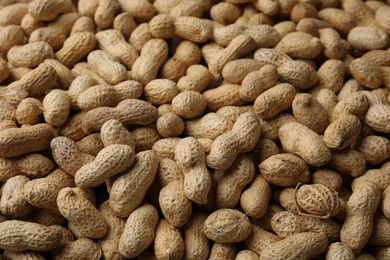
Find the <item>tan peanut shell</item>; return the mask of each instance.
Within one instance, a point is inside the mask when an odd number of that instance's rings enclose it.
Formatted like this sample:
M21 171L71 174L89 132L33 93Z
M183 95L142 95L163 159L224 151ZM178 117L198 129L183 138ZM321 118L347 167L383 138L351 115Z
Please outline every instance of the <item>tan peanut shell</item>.
M195 138L191 137L187 137L180 140L176 146L174 153L175 160L178 164L183 173L184 179L184 193L186 197L195 202L201 204L206 204L209 191L211 187L211 178L205 162L205 153L201 144Z
M115 215L119 217L126 217L140 205L148 189L152 183L156 174L158 166L158 159L156 155L153 151L148 150L148 151L141 152L135 155L134 163L132 165L126 172L115 180L111 188L109 201L110 207Z
M203 96L207 103L207 108L212 111L215 111L225 106L243 105L245 102L240 96L240 86L235 84L224 84L220 86L213 89L206 90L203 94Z
M52 48L47 42L40 41L40 42L31 43L21 46L15 46L10 49L7 54L7 59L12 65L16 67L20 67L35 68L46 59L51 59L55 56Z
M36 223L22 221L16 220L8 220L0 223L0 232L1 236L0 243L0 248L6 250L17 251L21 251L29 249L37 251L45 251L53 249L59 246L60 242L62 238L62 231Z
M122 235L121 235L118 247L120 253L126 257L130 258L138 256L141 252L145 250L148 246L152 244L155 237L155 230L157 226L159 220L158 211L151 205L147 204L138 208L132 212L126 222Z
M249 216L257 219L262 217L266 214L269 203L271 196L272 191L270 185L261 175L257 175L254 179L252 183L241 195L240 204L244 212Z
M222 77L229 82L233 84L238 84L242 83L245 77L252 72L260 70L265 64L263 62L252 59L236 59L238 60L233 60L227 63L223 68L222 73ZM266 70L267 72L270 68ZM259 73L255 74L256 75Z
M387 138L380 136L373 135L369 135L361 139L358 148L356 149L362 153L368 164L377 164L383 162L390 157L390 142Z
M379 132L384 133L389 133L390 131L389 123L390 121L389 115L390 109L390 105L381 104L377 104L377 105L370 106L365 116L364 121L368 127L369 126L372 129Z
M83 165L80 169L78 169L75 175L75 182L78 187L84 188L91 187L95 187L101 184L106 180L115 175L125 170L131 166L134 160L134 149L128 145L116 144L112 144L102 149L97 155L93 161Z
M362 248L369 240L373 227L373 220L375 211L380 201L380 191L376 184L368 182L362 182L354 186L352 194L347 203L347 215L342 227L340 234L340 238L341 242L350 248L356 254L360 252Z
M162 137L175 137L179 136L184 132L185 126L184 121L177 115L173 113L167 113L158 118L156 122L156 126L157 130Z
M252 251L256 253L257 255L261 255L262 251L267 248L271 246L273 244L281 240L278 236L273 233L270 232L257 225L252 223L251 225L252 227L252 231L250 235L242 242L241 243L243 249L247 249Z
M172 226L169 222L162 218L157 226L154 243L154 252L157 259L171 258L172 260L177 259L177 260L181 259L184 253L184 242L181 234L181 230Z
M36 124L40 122L42 115L43 111L43 107L42 102L37 99L33 98L24 98L18 105L15 112L15 116L18 123L22 125L25 124Z
M221 116L215 113L208 113L199 119L189 120L185 121L185 133L190 136L197 138L205 138L214 139L225 132L231 129L233 125L231 121L227 119L223 116Z
M2 214L9 217L16 218L23 217L29 214L32 209L32 207L24 197L23 194L23 186L31 180L29 178L21 175L17 175L9 179L3 184L2 189L0 204L0 210Z
M361 124L359 118L353 115L341 115L338 119L329 124L324 133L324 137L323 139L325 144L331 149L338 150L342 150L350 146L355 146L359 135L361 130Z
M178 180L183 180L183 175L181 169L180 169L178 164L173 160L164 158L160 160L159 167L157 174L157 177L160 183L163 187L170 183L170 182Z
M209 252L209 242L208 238L204 235L203 230L203 226L207 216L206 214L199 212L192 214L190 221L183 227L183 235L185 246L184 257L187 259L207 259Z
M284 259L287 257L295 257L310 258L315 257L326 251L328 244L328 239L324 233L305 232L296 234L277 242L263 250L260 256L260 259Z
M244 214L237 210L231 209L219 209L208 216L204 223L203 230L204 234L210 239L216 242L221 243L231 243L243 241L251 232L252 228L248 217Z
M96 260L101 258L102 251L98 243L88 238L80 238L74 241L73 241L61 246L54 250L52 254L54 260L65 259L63 260L68 260L76 258L82 259L83 258L88 258L92 260Z
M80 194L76 192L75 188L63 188L58 194L57 200L57 204L60 212L68 221L68 227L77 237L100 238L104 236L106 232L107 228L107 222L101 214L95 207L93 204Z
M284 36L275 47L277 51L281 51L287 54L292 58L310 59L314 58L319 55L322 51L323 47L319 39L310 35L310 34L303 32L293 32Z
M341 226L331 219L321 219L313 217L301 216L291 212L286 211L282 211L274 215L271 220L271 225L273 230L277 235L283 239L293 235L298 234L304 232L312 232L325 233L330 241L338 241L339 237Z
M260 171L262 175L269 183L280 186L284 187L295 186L299 183L306 183L310 180L310 175L308 167L304 160L292 154L286 153L282 154L277 154L270 157L262 162L259 166Z
M83 119L82 125L85 132L95 132L99 131L101 127L107 120L112 119L117 119L125 126L133 124L145 125L155 121L157 118L157 109L149 103L145 101L134 99L126 99L120 102L119 102L117 106L113 108L109 107L102 107L96 108L91 110L86 113Z
M202 115L206 108L207 103L207 99L201 94L199 92L193 91L184 91L176 95L172 100L172 111L177 115L181 117L191 119L199 116Z
M325 145L321 137L316 133L307 127L299 123L292 122L284 125L280 127L279 132L279 137L283 147L286 151L299 156L309 164L316 166L321 166L325 164L330 161L331 157L331 153Z
M100 50L96 50L89 53L87 59L91 69L101 76L107 83L112 84L117 84L127 79L127 71L125 67L121 64L119 62L115 61L113 56L106 51Z
M222 259L234 260L237 253L237 249L235 244L228 244L218 243L214 243L210 251L209 259L212 260Z
M135 143L134 137L118 120L112 119L107 121L106 121L103 125L101 129L100 135L102 143L103 143L104 147L115 144L120 144L130 146L134 151Z
M70 100L66 92L62 90L55 89L49 92L45 97L42 102L43 108L43 115L46 122L52 126L57 127L63 125L66 121L68 117L70 110Z
M344 245L340 242L335 242L331 244L330 244L327 252L326 257L327 260L346 259L355 259L355 257L351 249L345 245Z
M314 184L320 184L332 189L338 192L343 184L343 180L340 174L335 171L325 168L321 168L312 173L311 182Z
M232 165L234 160L239 154L252 150L255 146L260 136L260 125L258 120L253 112L247 112L239 116L239 117L233 126L232 130L225 133L216 138L212 146L209 154L206 158L208 166L217 169L227 169Z
M171 80L167 79L155 79L146 84L144 88L144 94L146 99L151 103L155 105L160 105L171 102L174 97L179 93L179 91L175 82Z
M244 187L250 183L254 177L255 173L255 165L248 156L244 155L239 155L233 164L230 168L224 171L222 178L218 180L216 190L216 200L217 208L234 208L238 203Z

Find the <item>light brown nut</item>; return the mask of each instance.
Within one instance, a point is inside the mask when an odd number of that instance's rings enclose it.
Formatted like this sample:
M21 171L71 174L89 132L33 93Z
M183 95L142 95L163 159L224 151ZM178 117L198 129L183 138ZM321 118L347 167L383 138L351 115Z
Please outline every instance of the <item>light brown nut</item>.
M239 117L233 126L232 130L225 133L216 138L207 157L207 165L214 169L228 169L233 163L235 159L240 153L244 153L251 150L255 147L258 140L260 136L260 124L253 112L248 112L239 116Z
M120 253L126 257L131 258L138 256L139 254L152 244L155 237L155 230L159 220L158 212L152 205L147 204L138 208L132 212L127 220L122 234L119 243L118 248Z
M382 193L381 208L384 215L387 219L390 219L390 206L389 208L390 202L390 189L388 186Z
M207 102L207 108L212 111L215 111L225 106L244 105L245 101L240 97L240 86L235 84L224 84L220 86L213 89L206 90L203 94L204 97Z
M390 42L389 36L385 32L378 28L371 27L365 26L359 26L354 28L349 32L348 37L348 41L353 48L360 50L370 50L387 48L389 46Z
M128 145L118 144L111 144L101 150L93 161L83 165L80 169L78 169L75 175L75 182L78 187L85 188L92 187L96 187L111 177L125 170L130 167L134 160L134 149Z
M198 92L194 91L184 91L176 95L172 100L172 109L174 113L181 117L189 119L197 117L203 114L204 110L206 109L207 99L203 95Z
M380 246L387 246L390 242L389 236L387 231L389 230L390 226L390 222L384 215L384 214L379 211L379 212L375 213L374 220L373 229L369 240L367 244L369 245Z
M94 156L87 154L81 152L77 147L74 141L66 137L61 136L53 139L50 143L51 150L53 157L55 161L60 167L62 169L66 172L74 176L78 169L80 169L83 165L88 163L94 160Z
M318 82L318 87L320 88L324 88L332 90L333 92L338 93L343 86L343 83L346 69L344 63L338 60L334 60L330 59L330 60L325 61L318 70L317 73L319 79Z
M328 165L332 168L341 173L346 174L352 175L353 177L357 177L362 175L364 172L366 168L366 163L365 158L363 154L356 150L350 149L345 149L347 150L339 151L333 151L332 154L332 158Z
M3 26L14 24L15 25L20 25L21 22L23 18L28 12L28 6L30 6L26 3L12 3L8 5L6 5L1 9L0 14L0 25Z
M259 24L257 25L252 25L247 28L244 33L247 34L252 37L255 42L256 46L256 48L266 48L273 47L280 41L281 37L277 30L270 26L270 25L263 24Z
M185 75L186 71L189 66L194 65L200 63L201 57L201 50L196 44L189 41L182 41L177 47L173 56L165 63L161 69L160 74L161 77L177 82L181 77Z
M222 24L216 23L214 23L213 34L213 40L222 48L221 46L225 47L229 45L232 40L239 35L244 33L246 28L247 27L236 23L230 24L231 25L222 26Z
M314 131L319 134L323 134L323 133L329 124L329 116L326 110L316 98L309 94L303 93L299 93L301 94L296 94L292 103L292 111L295 118L298 122L307 126Z
M355 257L352 251L349 247L345 245L340 242L335 242L331 244L330 245L327 252L326 257L327 260L332 260L341 259L350 260L355 259Z
M317 256L326 251L328 247L328 238L324 233L306 232L296 234L277 242L263 250L260 256L260 259L284 259L288 256L289 257L295 257L312 258Z
M342 87L337 95L340 102L341 101L346 99L353 94L357 92L363 91L363 87L354 79L352 79L347 81L342 85ZM363 93L358 93L361 94Z
M328 218L337 214L340 209L340 202L336 191L325 186L320 184L309 184L301 186L297 190L295 196L297 203L299 214L312 216L324 218ZM308 214L299 212L301 207Z
M92 51L95 49L96 43L95 35L90 32L77 32L79 33L74 33L69 36L65 41L61 49L56 52L55 55L56 59L69 68L73 67L73 65L82 60Z
M76 142L76 144L79 150L83 153L90 154L94 156L96 156L99 152L101 150L104 148L104 145L101 138L99 133L95 133L87 136Z
M300 158L292 154L284 153L286 154L280 154L274 155L263 161L259 166L260 171L262 175L266 180L272 184L284 187L295 186L299 183L307 183L310 178L310 174L308 169L308 165Z
M137 22L146 22L150 20L155 14L156 11L153 5L146 0L136 0L134 1L118 0L118 2L122 10L131 14Z
M100 131L101 140L104 146L104 147L108 147L109 145L118 144L129 146L134 150L135 145L135 141L133 136L118 120L112 119L107 121L102 125L101 132Z
M244 100L248 102L254 101L258 96L266 90L272 87L276 84L278 76L277 70L276 66L272 65L265 65L258 70L248 73L243 80L241 85L240 92L240 97Z
M319 39L308 34L303 32L292 32L283 37L275 47L277 51L281 51L287 54L291 57L294 58L309 59L317 57L322 51L323 47Z
M70 99L71 105L71 110L75 110L79 109L77 102L77 100L81 93L83 92L87 89L97 84L97 83L93 78L93 77L87 74L86 75L76 76L69 87L68 91L68 95Z
M331 154L329 150L326 146L321 137L316 133L307 127L301 124L296 122L292 122L284 125L279 129L279 137L283 147L286 151L301 157L304 161L311 165L316 166L321 166L327 164L331 159Z
M239 155L231 167L227 170L223 171L222 178L218 180L217 184L216 193L216 198L217 208L234 208L238 203L240 199L241 194L246 185L250 183L254 177L255 173L255 167L253 162L248 156L244 155Z
M250 186L241 194L240 204L244 212L249 216L257 219L262 217L266 214L270 198L271 198L271 189L270 185L261 175L257 175Z
M66 91L55 89L47 94L43 100L42 104L43 108L43 115L46 122L54 127L58 127L63 125L67 121L70 110L70 100L68 96Z
M265 64L264 62L259 61L252 59L238 59L228 62L223 68L222 73L222 77L230 83L235 84L241 84L246 76L262 68Z
M173 181L178 181L176 180L182 181L184 178L181 170L176 162L170 159L169 159L164 158L160 160L159 167L157 174L157 178L161 185L164 187Z
M71 13L66 13L59 16L54 20L52 21L46 26L35 29L31 34L29 38L29 43L40 41L44 41L50 44L54 51L60 49L67 37L67 36L71 30L73 25L80 15L74 12L69 12Z
M123 260L126 258L118 252L118 247L119 241L125 225L125 220L114 215L109 206L108 200L99 207L99 210L107 222L108 226L107 232L104 237L100 238L98 242L101 248L103 259L108 259Z
M139 56L137 51L134 47L127 43L122 34L118 30L112 29L101 31L96 34L96 39L100 48L110 54L114 59L119 61L129 69L131 69L135 61Z
M0 100L0 122L6 120L12 120L16 119L18 121L15 107L4 100ZM21 124L24 124L22 123L18 122Z
M75 188L63 188L58 194L57 200L57 204L60 212L68 221L68 227L77 237L100 238L104 236L106 232L107 228L107 222L100 212L97 210L93 204L80 194L76 192Z
M157 259L164 259L168 258L173 260L177 260L182 259L184 252L184 242L181 234L181 230L173 226L165 219L161 219L157 226L154 241L154 252Z
M117 84L127 79L127 71L125 67L121 64L115 61L111 55L107 52L100 50L96 50L89 53L87 59L88 59L88 63L91 67L91 69L101 76L107 83L112 84Z
M198 212L194 213L189 221L183 228L183 235L185 246L184 257L187 259L194 259L192 260L198 259L207 260L209 253L209 242L207 238L203 232L203 226L206 219L207 215L203 213Z
M218 22L222 24L227 24L234 23L241 15L242 11L240 7L231 3L226 2L222 2L212 6L210 10L210 16L213 21Z
M111 188L109 201L110 207L115 215L119 217L126 217L140 205L146 193L153 181L157 171L158 165L158 159L156 155L153 151L145 151L137 154L131 167L122 175L115 180Z
M383 84L384 80L383 74L380 66L369 60L364 58L359 58L350 62L349 67L349 69L356 80L362 85L366 87L371 89L375 89L379 87Z
M131 34L129 40L129 42L139 53L143 47L149 40L153 38L153 37L149 30L149 26L148 23L145 23L141 24L137 27L134 30Z
M174 160L175 149L178 143L178 142L182 139L177 137L174 137L170 138L164 138L157 141L153 144L152 145L152 150L156 153L160 160L161 159L166 158Z
M343 114L347 114L354 115L360 118L362 118L366 112L369 107L369 102L367 96L362 92L357 92L350 95L350 96L346 98L341 100L335 107L332 114L332 119L335 120Z
M206 165L205 158L205 153L202 146L195 138L191 137L186 137L188 138L181 139L176 146L174 154L175 154L175 160L178 164L182 171L184 176L184 193L186 197L195 202L199 204L206 204L209 191L211 187L211 178Z
M201 92L208 86L212 79L212 76L208 69L202 65L196 64L198 65L192 65L187 69L186 74L186 75L182 77L178 80L177 85L178 89L181 91L191 90Z
M77 99L77 106L84 111L88 111L96 108L103 107L113 107L117 105L122 101L126 99L135 99L140 97L142 93L142 86L139 82L131 80L127 80L120 83L114 86L100 85L93 86L80 93Z
M258 255L260 255L262 251L270 246L275 243L281 240L278 236L273 233L267 231L261 227L255 224L251 224L252 228L252 233L241 243L243 249L247 249L252 251L256 253Z
M29 249L37 251L44 251L51 250L59 246L62 236L63 232L59 229L44 226L40 224L16 220L8 220L0 223L0 232L1 236L0 243L0 248L17 252Z
M74 258L80 259L87 258L93 260L99 260L102 255L102 251L98 243L88 238L80 238L76 240L65 244L60 246L53 251L52 252L52 256L54 260L58 260L62 259L65 260L76 259Z
M318 15L319 18L327 22L334 28L344 34L348 34L350 30L356 27L357 23L356 19L353 14L349 13L344 10L331 7L330 7L319 10Z
M219 136L232 128L233 124L231 121L222 116L215 113L208 113L199 119L189 120L185 120L185 132L188 136L192 136L196 138L208 138L213 140Z
M50 21L55 19L59 14L68 12L72 11L73 6L72 1L68 0L58 0L54 1L42 0L34 0L29 6L28 10L29 14L33 16L36 19L42 21Z
M72 27L70 34L71 35L81 32L86 32L95 33L95 25L93 19L89 18L91 17L84 16L80 16L75 22Z
M318 37L319 35L319 30L331 27L329 23L325 21L319 19L313 18L304 18L298 22L296 26L296 30L297 32L301 32L309 34L315 37Z
M390 133L390 105L381 104L377 104L377 105L370 106L365 116L364 121L368 127L369 126L372 129L379 132L384 133Z
M59 128L59 134L63 136L67 137L75 141L77 141L81 139L87 135L83 130L82 127L82 121L85 115L85 113L84 112L80 112L69 117L65 124Z
M86 62L78 62L80 63L76 63L72 69L72 73L77 77L78 76L87 75L94 79L96 83L94 84L108 84L104 79L91 69L91 66Z
M31 43L20 46L14 46L8 51L7 56L8 62L12 64L12 66L17 67L23 67L32 68L36 67L46 59L52 59L54 56L53 50L51 46L45 42L34 42L36 43Z
M209 260L214 260L223 259L230 260L234 260L237 253L237 249L235 244L234 244L214 243L210 251Z
M22 28L20 26L16 25L6 25L8 26L1 27L0 30L0 41L0 53L4 56L5 56L9 49L16 45L20 45L24 44L24 32Z
M125 39L129 39L129 37L134 30L137 26L137 25L134 20L130 13L124 12L115 16L114 20L113 21L113 28L121 32L125 38Z
M254 252L250 250L243 250L241 251L236 255L235 260L245 260L243 259L252 260L258 260L260 259L259 255L258 255Z
M203 231L206 237L216 242L221 243L231 243L240 242L244 240L248 237L252 230L252 228L248 217L244 214L237 210L231 209L220 209L210 214L205 221L203 227Z
M323 53L327 58L332 59L342 59L344 56L346 51L344 46L342 42L341 36L339 34L335 29L331 28L325 28L319 30L319 34L320 40L323 46Z
M156 124L157 130L162 137L177 137L181 135L184 131L185 125L183 121L180 117L173 113L168 113L163 115L157 119Z
M55 71L57 74L56 86L61 89L67 90L74 79L75 76L73 74L69 68L68 68L58 61L54 59L46 59L43 63L53 67Z
M316 7L312 4L308 2L303 2L295 4L291 11L291 17L290 17L293 22L297 23L302 19L311 17L312 18L316 18L317 16L317 11Z
M101 127L107 120L112 119L117 119L125 126L133 124L141 125L145 125L149 124L157 119L157 109L147 102L142 100L132 99L126 99L120 102L119 102L117 106L113 108L109 107L101 107L93 109L87 112L84 117L82 122L82 126L85 132L90 133L99 131Z
M13 128L4 130L0 132L0 156L6 158L13 157L21 155L28 153L36 152L46 150L49 146L50 142L57 134L56 130L48 124L36 124L38 125L29 126L21 128Z
M8 180L8 179L17 175L22 175L26 176L30 178L37 178L42 177L48 174L54 165L52 161L46 157L40 154L33 153L13 158L0 158L0 181L4 182Z
M337 192L339 191L343 183L343 180L340 174L335 171L325 168L320 168L313 173L311 177L311 182L314 184L320 184L325 186L336 191Z
M94 21L97 26L98 27L104 29L111 27L113 23L114 18L117 12L119 11L120 7L117 1L102 0L98 0L99 3L94 15Z
M161 189L159 196L159 203L163 214L166 219L169 223L175 227L181 227L187 223L191 216L192 212L192 204L190 199L185 196L184 189L183 180L174 180L169 182L166 186ZM166 158L162 160L167 160ZM174 201L174 203L171 202Z
M387 138L380 136L372 135L368 135L370 136L366 136L360 140L359 146L357 148L358 151L362 153L365 159L368 164L378 164L383 162L390 158L390 142Z
M342 227L340 234L340 239L342 243L351 248L354 254L358 254L369 239L373 228L373 220L376 209L380 201L380 190L376 184L369 182L365 182L364 181L353 186L353 192L347 203L347 215Z
M46 208L58 213L58 208L56 203L56 199L59 191L63 188L68 187L75 187L74 181L72 176L60 169L56 169L44 178L40 178L32 180L28 182L24 185L23 192L25 198L29 203L35 207L42 208Z
M47 24L43 21L39 21L37 20L28 13L24 15L20 23L20 25L24 31L27 36L31 36L30 35L35 29L40 28L45 26Z
M289 33L294 32L296 29L296 25L294 22L290 21L284 21L277 23L272 27L279 33L280 37L283 37Z
M151 39L145 43L145 44L142 48L140 55L136 60L133 65L132 70L132 75L133 79L138 81L144 85L155 79L158 73L159 68L163 65L168 56L168 45L164 40L160 39Z
M153 37L163 39L168 39L173 38L177 35L175 35L174 22L175 18L173 16L166 14L158 14L151 19L149 23L149 29L150 33Z
M33 98L24 98L18 105L15 112L15 116L18 123L22 125L24 124L28 124L33 125L39 123L42 119L43 110L43 106L40 100Z
M256 146L253 151L257 157L256 158L258 161L260 163L272 156L278 154L279 152L279 148L273 140L266 138L261 138L258 142ZM264 132L262 129L262 136Z
M249 52L252 51L255 46L254 41L252 37L248 35L243 34L234 38L227 47L223 50L214 55L211 60L208 64L210 72L215 76L219 76L221 73L223 68L228 62L239 58L243 56Z
M216 113L223 116L227 119L233 122L235 122L241 114L244 114L242 113L253 111L253 110L252 106L225 106L221 108L216 112Z
M293 101L296 94L296 91L293 85L287 83L283 83L275 86L265 91L259 95L256 99L254 103L254 112L258 115L263 119L268 119L272 118L281 112L291 107Z
M28 215L32 208L32 207L24 197L23 194L23 187L26 183L30 181L30 178L20 175L8 179L3 185L2 188L2 192L0 204L0 210L3 215L13 218L18 218L23 217Z
M361 129L361 124L359 118L353 115L341 115L338 119L332 122L325 130L323 140L327 147L334 150L342 150L350 146L354 147L356 145Z
M306 63L302 61L296 61L290 60L292 61L287 61L280 66L278 66L278 70L279 76L282 80L289 83L293 85L299 89L306 89L314 85L318 80L318 75L312 67Z
M334 221L330 219L321 219L313 217L301 216L291 212L285 211L276 214L272 217L271 224L274 231L279 237L283 239L293 235L298 234L304 232L312 232L325 233L330 241L338 241L339 237L341 226Z
M144 88L144 94L146 99L151 103L155 105L161 105L166 103L170 103L172 100L179 92L175 82L168 79L155 79L146 84Z
M186 16L176 17L174 24L175 32L179 37L197 43L202 43L207 41L211 38L212 34L212 24L210 20L202 19L196 17Z
M390 21L388 15L387 15L390 10L388 6L386 5L382 5L376 10L375 15L375 19L377 22L386 33L390 33Z
M147 125L149 126L139 126L133 129L131 132L134 137L135 143L135 149L136 153L141 151L148 150L152 149L153 146L157 141L161 139L161 137L158 133L156 127L152 125Z

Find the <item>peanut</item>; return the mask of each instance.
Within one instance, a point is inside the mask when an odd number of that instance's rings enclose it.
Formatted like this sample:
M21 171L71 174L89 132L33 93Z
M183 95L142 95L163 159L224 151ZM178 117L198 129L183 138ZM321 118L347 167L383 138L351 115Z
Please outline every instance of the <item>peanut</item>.
M207 238L203 232L203 226L207 216L203 213L197 212L199 213L194 213L189 221L183 228L183 236L185 245L184 256L187 259L207 259L209 252L209 243Z
M376 164L384 162L384 161L390 157L390 142L387 138L379 136L372 135L364 137L361 141L357 149L359 151L362 153L365 159L368 164Z
M15 46L10 49L7 54L7 59L12 65L16 67L20 67L35 68L46 59L53 59L54 55L52 47L46 42L34 42L36 43L31 43L21 46Z
M266 214L270 198L271 198L271 189L270 185L261 175L257 175L254 179L250 187L245 190L241 195L240 204L245 213L249 216L257 219L262 217Z
M87 59L88 59L88 63L91 67L93 71L100 75L107 83L112 84L117 84L127 79L127 75L126 68L121 64L115 61L112 56L107 52L100 50L96 50L90 53L89 52Z
M36 19L42 21L50 21L55 19L59 14L68 12L72 11L72 1L68 0L58 0L54 1L42 0L34 0L29 6L28 10L29 14L33 16Z
M188 136L192 136L196 138L204 138L215 139L222 134L231 129L233 125L231 121L222 116L215 113L208 113L199 119L189 120L185 121L185 132Z
M1 213L7 216L15 218L23 217L29 214L32 208L32 207L24 197L23 194L23 186L31 180L29 178L21 175L17 175L7 180L2 187L2 192L0 204L0 209Z
M326 257L327 260L340 259L354 259L355 257L351 249L344 245L340 242L336 242L331 244L330 244L327 252Z
M132 212L126 222L122 235L121 235L118 247L119 252L126 257L131 258L137 256L149 246L153 243L153 240L155 236L155 230L159 220L158 211L152 206L147 204L138 208Z
M256 253L257 255L261 255L262 252L273 244L281 240L278 236L273 233L267 231L261 227L257 225L252 223L251 225L252 227L252 231L250 235L241 243L243 248L243 249L247 249L252 251Z
M100 259L102 254L101 249L98 244L94 241L88 238L80 238L68 243L55 249L52 255L54 260L65 259L69 259L79 258L77 259L87 258L95 260Z
M174 259L181 259L184 253L184 242L181 234L180 229L176 228L163 219L161 219L158 225L157 225L154 244L154 251L157 259L171 258Z

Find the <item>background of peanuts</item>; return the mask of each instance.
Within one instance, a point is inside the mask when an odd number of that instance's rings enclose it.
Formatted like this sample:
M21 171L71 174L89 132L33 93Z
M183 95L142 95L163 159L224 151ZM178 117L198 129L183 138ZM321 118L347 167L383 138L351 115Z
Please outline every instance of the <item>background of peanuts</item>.
M330 0L47 0L0 0L0 179L2 183L0 205L0 259L239 259L390 259L390 1Z

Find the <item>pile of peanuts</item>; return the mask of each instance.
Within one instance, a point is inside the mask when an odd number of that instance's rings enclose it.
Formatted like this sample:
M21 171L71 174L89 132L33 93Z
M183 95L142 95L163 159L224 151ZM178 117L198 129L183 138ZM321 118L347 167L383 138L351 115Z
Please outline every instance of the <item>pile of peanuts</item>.
M2 184L0 204L0 259L109 260L137 259L144 260L188 260L369 259L390 259L390 1L332 0L45 0L0 0L0 180Z

